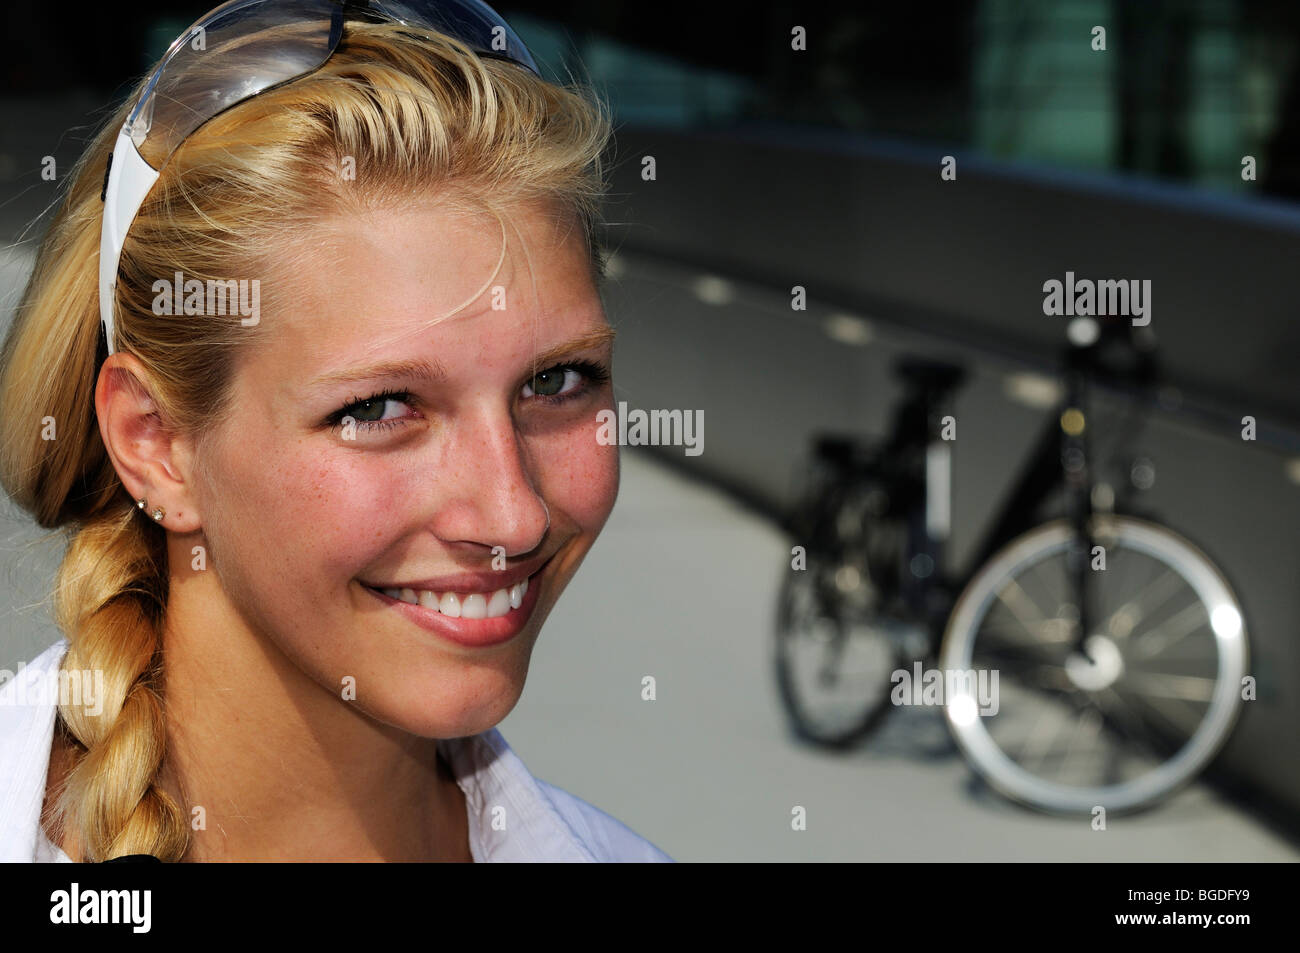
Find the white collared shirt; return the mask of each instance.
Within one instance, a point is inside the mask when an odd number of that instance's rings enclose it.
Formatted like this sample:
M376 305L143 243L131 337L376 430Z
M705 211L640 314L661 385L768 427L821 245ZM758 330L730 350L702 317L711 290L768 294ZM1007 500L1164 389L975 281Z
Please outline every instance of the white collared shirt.
M496 728L477 735L437 741L466 797L471 854L476 862L672 862L668 855L612 817L566 791L533 777ZM43 832L41 817L57 710L56 694L48 689L69 643L63 638L0 687L0 862L72 862ZM493 820L504 821L505 830L494 829Z

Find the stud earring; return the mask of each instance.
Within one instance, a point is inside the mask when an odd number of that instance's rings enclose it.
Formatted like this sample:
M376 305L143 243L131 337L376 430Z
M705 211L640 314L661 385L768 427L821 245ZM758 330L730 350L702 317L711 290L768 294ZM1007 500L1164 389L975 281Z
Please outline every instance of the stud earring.
M151 513L152 518L156 521L161 522L165 515L165 511L163 507L159 506L153 509Z
M136 504L137 508L141 510L145 510L147 506L147 499L142 498L138 500L137 499Z

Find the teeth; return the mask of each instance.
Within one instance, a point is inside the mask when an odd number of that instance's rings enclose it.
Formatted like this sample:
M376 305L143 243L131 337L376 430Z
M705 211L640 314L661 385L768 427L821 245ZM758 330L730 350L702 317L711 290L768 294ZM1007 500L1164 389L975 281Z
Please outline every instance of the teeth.
M492 618L504 615L512 608L509 592L503 588L493 593L490 600L487 604L486 613L488 617Z
M447 592L440 595L430 590L415 590L409 587L397 588L387 588L380 590L390 598L436 610L450 617L461 617L471 619L496 618L520 607L528 587L528 579L517 584L488 593L463 593Z
M482 594L474 593L466 595L461 605L460 617L472 619L482 619L487 617L487 600Z

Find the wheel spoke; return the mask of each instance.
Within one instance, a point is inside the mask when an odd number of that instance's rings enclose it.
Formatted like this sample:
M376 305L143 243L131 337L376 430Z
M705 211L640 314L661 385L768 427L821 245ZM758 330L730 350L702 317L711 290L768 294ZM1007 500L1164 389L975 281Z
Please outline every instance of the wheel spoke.
M1020 656L1010 656L996 660L996 664L976 666L977 669L996 670L1010 673L1026 685L1034 684L1058 693L1077 691L1062 665L1039 662Z
M1058 593L1063 590L1070 591L1070 583L1063 570L1064 562L1059 559L1052 558L1043 560L1030 566L1028 571L1021 576L1021 581L1027 584L1030 578L1037 580L1040 584L1037 588L1041 591L1045 591L1050 601L1054 592ZM1045 568L1049 565L1056 567L1059 571L1052 574L1056 579L1048 577ZM1039 604L1038 600L1031 597L1031 602L1036 608ZM1058 606L1060 601L1059 595L1056 599ZM1049 601L1049 610L1053 602Z
M1164 760L1166 752L1161 750L1150 729L1144 724L1140 714L1136 711L1112 688L1109 687L1093 694L1092 699L1106 718L1128 742L1130 747L1148 758L1157 762Z
M1088 709L1084 709L1080 715L1074 719L1074 724L1069 736L1065 753L1062 758L1062 768L1066 769L1075 762L1075 752L1081 732L1087 738L1095 740L1101 731L1102 723L1096 713Z
M1164 673L1152 673L1130 670L1122 677L1126 687L1131 686L1135 693L1145 696L1209 704L1212 700L1217 680L1209 677L1179 675Z
M996 595L998 600L1004 604L1029 635L1033 638L1040 625L1047 621L1043 613L1014 578L1008 578Z
M1156 582L1140 591L1138 595L1124 604L1107 619L1106 630L1117 637L1124 638L1135 629L1141 621L1165 604L1181 586L1186 585L1182 577L1167 567Z
M1134 657L1145 658L1164 651L1193 632L1208 625L1209 619L1204 605L1198 600L1155 627L1144 631L1131 639Z
M1157 713L1184 738L1190 737L1195 732L1201 721L1199 713L1190 710L1190 704L1182 698L1161 696L1156 694L1133 693L1132 697L1140 701L1151 710Z
M1059 645L1068 644L1071 640L1070 628L1072 624L1069 620L1059 619L1045 619L1035 624L1031 630L1021 625L1011 625L986 622L980 632L997 635L1005 645L1031 646L1055 643Z

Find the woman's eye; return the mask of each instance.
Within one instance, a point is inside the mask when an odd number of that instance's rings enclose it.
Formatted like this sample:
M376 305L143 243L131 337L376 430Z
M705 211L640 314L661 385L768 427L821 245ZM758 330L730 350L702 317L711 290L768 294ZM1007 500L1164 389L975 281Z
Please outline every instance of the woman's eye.
M390 399L368 399L350 407L350 415L359 421L376 421L384 418L384 412L388 405L398 403Z
M332 415L331 422L336 428L346 423L345 418L351 418L353 422L367 429L381 428L396 425L407 416L400 413L400 408L411 401L411 395L404 392L386 392L363 399L355 400ZM394 411L398 412L398 416L387 416Z
M540 400L550 404L559 404L582 395L610 380L609 371L602 365L591 361L579 360L555 366L538 373L527 383L523 385L523 396ZM413 416L400 412L403 406L418 406L417 400L410 392L386 391L364 399L356 398L330 416L327 421L336 430L349 424L367 430L378 430L401 426Z
M528 398L535 397L551 403L559 403L582 394L590 387L596 387L609 380L609 373L604 367L593 362L584 360L554 366L535 375L524 387L523 397Z
M571 379L574 384L581 383L582 375L575 369L567 367L558 367L546 370L535 376L529 384L525 384L525 396L553 397L565 392L565 383Z

